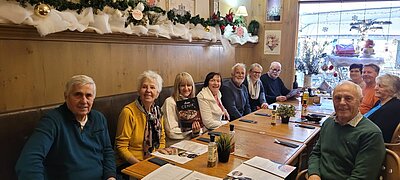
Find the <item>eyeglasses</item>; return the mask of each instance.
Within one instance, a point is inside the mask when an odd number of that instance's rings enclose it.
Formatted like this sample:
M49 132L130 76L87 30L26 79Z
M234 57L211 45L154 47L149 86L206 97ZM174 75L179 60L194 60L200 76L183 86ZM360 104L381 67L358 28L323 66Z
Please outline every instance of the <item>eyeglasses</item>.
M271 69L273 73L274 72L280 72L282 70L280 69Z
M251 73L256 74L261 74L263 72L251 71Z

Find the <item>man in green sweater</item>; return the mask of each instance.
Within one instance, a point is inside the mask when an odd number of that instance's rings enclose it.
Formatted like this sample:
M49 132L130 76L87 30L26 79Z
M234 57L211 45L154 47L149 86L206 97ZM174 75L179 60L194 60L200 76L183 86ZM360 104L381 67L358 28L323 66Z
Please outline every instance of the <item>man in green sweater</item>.
M385 148L382 133L376 125L368 119L362 116L358 109L362 99L362 92L359 86L349 81L343 81L334 89L333 100L336 115L327 119L322 126L320 133L320 137L311 154L308 168L309 180L317 180L322 179L326 180L335 179L377 179L385 156Z

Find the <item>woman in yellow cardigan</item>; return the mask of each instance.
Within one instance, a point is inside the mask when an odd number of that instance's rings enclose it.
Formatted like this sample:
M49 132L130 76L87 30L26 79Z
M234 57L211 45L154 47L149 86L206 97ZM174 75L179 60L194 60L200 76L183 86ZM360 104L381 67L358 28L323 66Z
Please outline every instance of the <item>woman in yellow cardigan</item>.
M116 135L117 166L119 171L128 166L148 158L154 150L165 148L165 143L164 124L160 108L155 104L155 100L157 99L162 88L162 77L153 71L145 71L139 78L138 90L139 96L135 101L125 106L119 116Z

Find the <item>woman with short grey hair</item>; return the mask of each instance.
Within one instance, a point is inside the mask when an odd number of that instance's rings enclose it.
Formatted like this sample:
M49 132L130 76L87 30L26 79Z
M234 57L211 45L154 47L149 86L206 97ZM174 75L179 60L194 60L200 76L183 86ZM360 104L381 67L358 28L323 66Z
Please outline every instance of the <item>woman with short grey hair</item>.
M379 100L371 110L364 115L366 117L373 121L382 131L385 143L390 143L398 137L392 137L394 132L400 121L400 100L398 99L399 95L400 87L400 78L397 76L389 74L384 74L376 78L375 95Z

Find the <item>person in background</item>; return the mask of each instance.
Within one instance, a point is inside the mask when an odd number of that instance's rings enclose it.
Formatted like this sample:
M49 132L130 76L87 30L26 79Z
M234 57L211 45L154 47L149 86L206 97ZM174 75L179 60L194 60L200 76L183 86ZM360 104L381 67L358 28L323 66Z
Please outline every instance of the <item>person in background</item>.
M184 139L190 139L200 134L201 127L199 122L195 121L192 125L192 131L183 132L179 126L179 120L177 112L177 107L176 102L182 100L195 97L195 87L193 79L191 75L187 72L183 72L176 75L174 85L173 94L165 100L163 107L162 105L162 109L164 120L164 125L167 138L166 143L167 141L167 146L171 145Z
M375 91L374 89L376 85L376 77L379 75L380 67L374 64L368 64L364 66L364 67L362 75L363 79L366 84L364 88L362 88L363 96L364 96L361 104L359 109L362 114L364 114L370 110L375 104L378 101L378 97L375 96Z
M265 74L263 74L260 78L261 81L265 91L266 99L269 104L276 102L282 102L287 100L287 99L286 95L289 94L290 90L286 88L283 82L279 77L279 76L281 72L281 64L278 62L272 62L269 71Z
M222 103L226 108L230 116L231 120L237 119L251 112L249 101L249 96L247 88L243 84L245 78L246 70L244 63L237 63L232 67L231 78L223 83L221 88L222 98L221 97Z
M25 145L16 165L16 172L19 179L105 179L115 179L116 175L114 152L112 148L107 126L107 121L103 114L95 110L91 110L96 94L96 86L92 78L85 75L75 75L67 82L64 93L65 103L43 116L33 133Z
M157 99L162 88L162 77L155 72L150 70L142 73L138 79L138 91L139 97L134 101L123 108L119 116L116 133L115 141L117 160L118 172L124 168L150 157L151 153L155 150L165 148L165 143L164 122L160 108L155 104L155 100Z
M353 82L358 85L362 88L364 88L366 84L365 83L362 77L363 65L361 64L351 64L349 68L350 74L350 78L351 80L349 81Z
M396 128L400 122L400 100L398 99L400 94L400 78L397 76L389 74L385 74L377 77L376 81L375 92L375 96L379 98L379 100L371 110L367 112L364 116L371 120L373 122L381 129L385 143L391 143L392 136Z
M266 103L264 88L260 80L261 72L262 74L263 69L261 65L257 63L255 63L251 65L250 66L248 75L243 84L246 86L249 92L249 102L251 109L251 111L255 111L261 108L265 108L264 109L268 108L268 103Z
M229 115L227 111L224 107L221 102L221 94L220 90L221 84L221 74L214 72L209 72L206 77L202 89L197 96L201 114L203 123L206 128L210 130L215 129L222 125L227 123L230 119Z
M309 180L332 179L377 179L381 170L381 166L385 157L386 152L381 131L375 124L361 114L358 109L361 102L362 96L361 88L353 82L347 81L341 81L335 88L333 94L333 102L336 115L328 118L323 124L320 131L320 136L313 150L309 159L309 164L308 168Z

